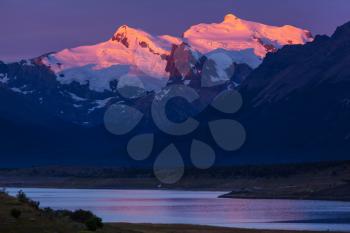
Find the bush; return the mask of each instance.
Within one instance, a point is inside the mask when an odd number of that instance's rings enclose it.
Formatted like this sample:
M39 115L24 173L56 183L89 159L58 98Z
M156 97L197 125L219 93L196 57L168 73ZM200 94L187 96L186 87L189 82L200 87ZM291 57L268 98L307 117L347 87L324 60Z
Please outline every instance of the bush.
M102 219L97 217L94 217L90 219L85 223L86 226L89 231L95 231L99 228L102 228L103 226Z
M11 212L11 216L16 219L18 219L21 215L22 214L21 210L17 209L12 209Z
M19 190L16 196L17 200L21 202L22 203L26 203L30 200L29 199L26 195L21 189L20 192Z
M30 206L38 210L39 210L40 202L31 200L27 203L30 205Z
M102 228L103 226L102 219L95 216L92 212L79 209L71 213L70 218L74 221L82 223L86 225L87 229L91 231L95 231L99 228Z
M66 210L54 210L56 211L52 211L54 212L55 216L62 217L67 217L71 218L71 217L73 213L72 211Z
M43 209L41 209L41 213L42 215L47 217L51 219L53 219L55 216L55 212L52 208L48 207L47 207Z
M52 208L48 207L44 208L42 210L43 213L49 215L53 215L54 214L54 210Z
M79 209L79 210L74 211L71 215L72 216L70 216L72 220L78 222L82 223L86 223L89 220L95 217L96 217L92 212Z
M21 190L17 193L16 197L19 202L27 204L34 208L38 210L40 205L40 202L34 201L27 197L27 195Z
M74 211L64 210L54 210L50 208L46 208L42 209L39 208L40 203L32 200L26 196L26 195L21 189L16 196L18 201L22 203L26 204L40 211L41 214L50 218L58 217L61 218L68 218L75 222L80 222L78 223L86 224L85 225L89 231L95 231L98 229L103 227L102 219L93 214L91 211L87 211L80 209L73 212ZM15 218L19 218L20 214L21 216L21 211L16 210L12 210L11 215Z

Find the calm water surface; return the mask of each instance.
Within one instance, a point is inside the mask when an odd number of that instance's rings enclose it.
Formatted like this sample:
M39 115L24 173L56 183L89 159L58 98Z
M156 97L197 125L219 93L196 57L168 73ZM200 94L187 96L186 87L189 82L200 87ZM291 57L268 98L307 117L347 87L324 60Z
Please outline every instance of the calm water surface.
M22 190L31 198L41 203L41 207L50 207L54 209L67 209L71 210L80 209L90 210L107 222L154 223L169 223L196 224L218 226L269 229L324 230L350 231L350 202L312 201L290 200L261 200L239 199L221 199L217 198L222 192L182 191L138 190L97 190L23 188ZM19 188L9 188L10 195L14 195L18 192Z

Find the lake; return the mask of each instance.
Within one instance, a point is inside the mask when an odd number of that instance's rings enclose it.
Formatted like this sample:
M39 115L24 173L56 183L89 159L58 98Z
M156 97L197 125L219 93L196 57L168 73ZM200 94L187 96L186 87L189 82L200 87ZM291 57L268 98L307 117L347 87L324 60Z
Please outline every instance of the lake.
M350 202L289 200L264 200L242 199L221 199L216 197L226 192L198 191L175 191L153 190L125 190L61 189L23 188L22 190L31 198L41 203L40 207L50 207L54 209L67 209L71 210L80 209L90 210L107 222L152 223L167 223L194 224L231 227L266 229L318 230L325 230L350 231ZM17 188L8 188L9 194L14 195L21 189Z

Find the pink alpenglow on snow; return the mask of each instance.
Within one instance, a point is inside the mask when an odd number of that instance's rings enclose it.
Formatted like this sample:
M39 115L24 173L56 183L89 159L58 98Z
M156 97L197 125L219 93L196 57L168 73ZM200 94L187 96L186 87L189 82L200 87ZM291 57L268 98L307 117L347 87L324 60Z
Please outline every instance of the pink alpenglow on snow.
M288 25L280 27L270 26L259 23L252 22L241 19L231 13L225 16L223 23L201 24L193 26L185 32L184 37L192 47L203 53L207 53L217 49L223 49L231 51L239 51L252 49L254 50L254 54L261 58L265 57L266 54L280 48L285 45L290 44L303 44L307 42L311 42L314 39L309 31L301 29Z
M184 42L188 44L194 54L199 54L211 56L221 52L227 55L236 63L245 63L253 68L257 67L268 52L273 52L287 44L302 44L314 40L309 31L287 25L280 27L270 26L240 19L234 15L230 14L225 16L224 22L219 23L195 25L185 32L183 38L179 38L168 35L154 36L141 30L132 28L125 25L120 27L114 34L110 40L94 45L67 49L49 55L43 58L43 63L50 67L56 74L58 81L64 84L68 84L74 81L83 85L88 84L91 90L102 92L110 89L110 82L125 77L131 78L138 77L142 82L145 89L155 91L159 90L166 85L169 75L166 70L167 58L171 51L173 45L178 45Z

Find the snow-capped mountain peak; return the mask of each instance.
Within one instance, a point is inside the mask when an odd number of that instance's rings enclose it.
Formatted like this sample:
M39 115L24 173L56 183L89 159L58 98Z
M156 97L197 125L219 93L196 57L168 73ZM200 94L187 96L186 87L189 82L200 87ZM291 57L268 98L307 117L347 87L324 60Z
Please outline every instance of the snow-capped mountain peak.
M136 77L141 79L145 88L149 90L158 90L166 85L170 73L166 71L168 59L174 45L185 43L189 46L198 59L203 55L213 56L217 53L223 53L228 56L236 63L244 63L253 68L257 67L268 52L273 52L287 44L303 44L312 40L311 32L288 25L280 27L270 26L241 19L235 15L227 14L221 23L201 24L193 26L185 32L183 38L179 38L168 35L154 36L142 30L125 25L120 26L109 40L95 45L66 49L47 56L41 61L57 74L57 80L63 84L69 84L75 81L83 85L88 85L91 90L100 92L111 91L110 82L119 80L121 76Z
M168 74L165 70L166 64L166 57L170 52L173 43L177 41L177 38L169 36L153 36L148 33L123 24L114 34L110 40L95 45L66 49L50 55L43 59L43 63L56 73L60 82L64 84L68 84L74 81L82 84L88 84L91 90L102 92L106 90L110 90L110 81L117 80L124 75L146 77L152 77L153 79L146 78L149 80L143 84L147 89L154 90L155 86L164 86L168 78Z
M239 19L237 16L231 13L229 14L227 14L224 18L224 22L232 22Z
M244 20L232 14L227 14L222 22L209 24L200 24L193 26L185 32L182 38L166 35L156 36L139 29L124 25L120 26L106 41L94 45L82 46L44 55L37 58L11 65L22 70L21 72L9 72L4 64L0 63L0 87L5 88L11 93L17 96L24 96L61 118L70 120L82 125L93 125L97 123L100 116L108 105L125 100L125 93L129 92L130 87L140 89L141 97L151 91L158 92L168 85L183 84L199 90L208 101L216 90L201 90L201 88L227 84L229 88L238 86L252 70L260 64L267 52L272 52L287 44L302 44L313 39L308 31L291 26L275 27Z
M203 53L207 53L217 49L224 49L230 51L240 51L252 49L254 50L254 54L260 58L264 58L268 52L272 52L288 44L303 44L312 41L313 39L309 31L288 25L280 27L266 25L241 19L232 14L227 14L221 23L204 24L200 24L193 26L184 33L184 37L192 47Z
M122 25L124 26L119 27L112 37L111 41L122 43L126 48L130 48L134 49L140 47L152 49L154 53L164 54L168 54L168 53L171 48L172 44L177 38L169 36L154 36L142 30L133 28L126 25Z

